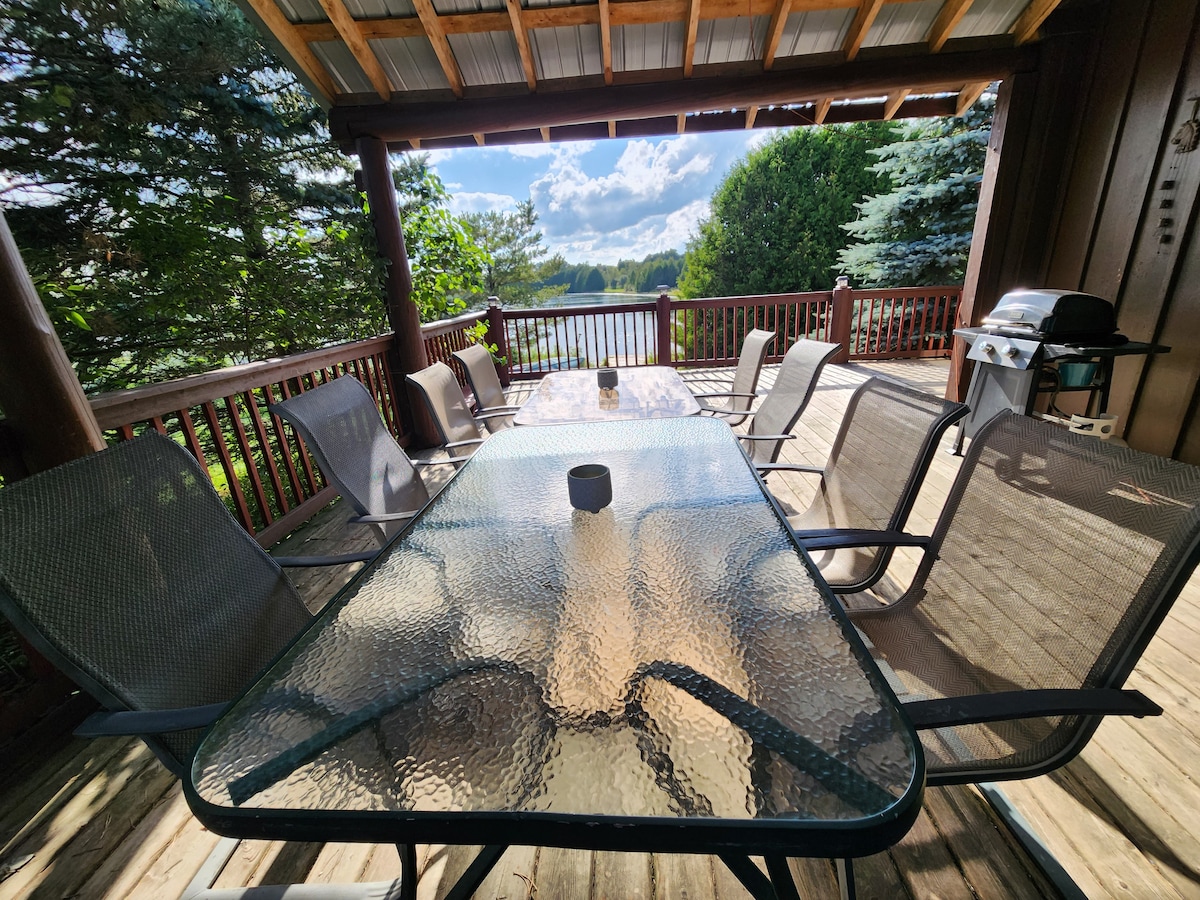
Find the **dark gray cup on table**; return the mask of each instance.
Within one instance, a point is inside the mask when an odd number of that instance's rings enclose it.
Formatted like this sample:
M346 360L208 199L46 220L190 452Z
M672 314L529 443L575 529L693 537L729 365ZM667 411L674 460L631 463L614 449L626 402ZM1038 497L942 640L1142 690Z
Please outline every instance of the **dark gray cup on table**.
M598 464L585 464L570 469L568 473L568 489L571 506L577 509L597 513L612 501L612 488L610 471L606 466Z
M602 368L597 371L597 378L598 386L602 389L611 389L616 387L618 383L618 371L614 368Z

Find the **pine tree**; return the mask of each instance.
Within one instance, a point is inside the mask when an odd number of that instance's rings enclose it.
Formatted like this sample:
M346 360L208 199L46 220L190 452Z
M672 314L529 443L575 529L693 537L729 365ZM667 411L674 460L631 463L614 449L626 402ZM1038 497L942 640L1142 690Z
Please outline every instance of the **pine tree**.
M954 284L962 282L969 253L994 102L989 95L962 116L921 121L898 129L899 140L873 152L880 158L871 169L891 181L891 190L857 204L861 216L843 227L857 241L837 254L842 271L862 286L885 287Z

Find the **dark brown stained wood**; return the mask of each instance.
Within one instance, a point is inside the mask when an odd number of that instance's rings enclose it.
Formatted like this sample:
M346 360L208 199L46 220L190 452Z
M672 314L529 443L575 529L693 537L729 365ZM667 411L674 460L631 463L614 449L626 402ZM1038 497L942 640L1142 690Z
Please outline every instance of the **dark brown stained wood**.
M420 103L365 107L336 106L330 113L331 133L336 141L344 142L368 135L390 142L556 126L622 119L641 119L709 109L740 109L752 104L763 106L815 101L834 96L847 97L870 96L906 88L913 90L944 88L956 91L963 83L999 79L1034 68L1037 54L1028 50L995 50L968 54L948 53L919 58L899 67L890 59L861 60L833 67L768 72L755 76L720 78L695 78L679 83L620 85L599 89L513 97L503 104L488 100L464 100L456 104Z
M0 312L5 322L0 331L0 406L16 439L25 469L33 474L104 448L105 441L80 384L27 271L5 219L0 212Z
M267 474L273 496L281 514L286 514L290 506L274 455L270 450L272 442L258 406L258 397L252 390L242 395L259 447L263 449L262 456L267 469Z
M1105 10L1106 19L1098 46L1087 68L1093 79L1085 101L1086 109L1074 157L1047 278L1047 284L1070 286L1081 285L1104 200L1104 190L1109 168L1116 151L1137 62L1137 51L1148 23L1151 0L1132 0L1126 3L1109 5Z

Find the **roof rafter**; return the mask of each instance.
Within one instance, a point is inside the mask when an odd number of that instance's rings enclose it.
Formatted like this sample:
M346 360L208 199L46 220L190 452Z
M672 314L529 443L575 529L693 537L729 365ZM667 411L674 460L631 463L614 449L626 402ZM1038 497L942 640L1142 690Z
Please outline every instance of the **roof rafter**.
M456 97L463 97L464 83L462 75L436 11L433 7L431 0L412 0L425 34L431 42L435 54L443 70L452 91Z
M382 99L386 101L390 99L392 91L390 80L376 56L363 36L356 21L341 0L320 0L320 4L356 61Z
M935 53L940 51L972 4L973 0L945 0L943 5L929 31L927 39L929 50Z
M520 0L506 0L509 15L513 32L515 37L527 84L530 90L536 90L537 85L536 76L536 71L528 34L522 20L522 10Z
M683 74L685 78L690 78L693 74L695 46L700 15L701 0L689 0L685 31L685 42L683 52Z
M955 115L961 117L972 107L989 85L991 82L977 82L964 85L958 96Z
M824 124L826 118L832 105L832 98L823 98L815 101L814 108L813 119L814 123L819 125Z
M902 89L888 96L884 105L884 109L882 117L884 121L891 121L911 92L909 89Z
M752 129L758 113L759 109L758 105L751 105L747 107L745 115L745 127L748 129Z
M326 100L331 102L338 92L332 79L324 67L308 46L307 39L297 27L292 25L272 0L247 0L250 6L265 26L293 59Z
M768 26L763 57L763 69L769 71L773 67L776 53L791 9L792 0L777 0Z
M883 4L883 0L865 0L859 7L854 20L849 29L843 45L843 54L847 62L855 59L870 28L878 14Z
M602 55L602 64L605 84L611 85L613 80L611 31L610 12L609 0L598 0L599 23Z
M1010 31L1014 36L1018 45L1026 43L1036 37L1038 29L1048 16L1057 8L1062 0L1032 0L1014 23Z

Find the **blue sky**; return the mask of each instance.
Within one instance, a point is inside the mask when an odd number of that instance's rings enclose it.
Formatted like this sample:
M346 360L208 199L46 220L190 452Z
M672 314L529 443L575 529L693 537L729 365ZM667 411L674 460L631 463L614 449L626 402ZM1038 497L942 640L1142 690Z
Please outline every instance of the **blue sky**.
M568 262L615 263L620 259L641 259L648 254L673 249L681 250L708 211L708 200L733 163L768 137L766 130L659 138L540 144L430 152L430 161L452 195L451 210L461 213L491 210L512 211L518 202L531 197L538 213L544 244L551 253L561 253Z

